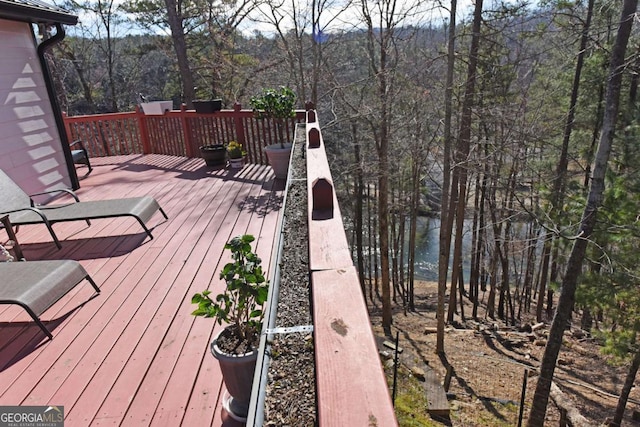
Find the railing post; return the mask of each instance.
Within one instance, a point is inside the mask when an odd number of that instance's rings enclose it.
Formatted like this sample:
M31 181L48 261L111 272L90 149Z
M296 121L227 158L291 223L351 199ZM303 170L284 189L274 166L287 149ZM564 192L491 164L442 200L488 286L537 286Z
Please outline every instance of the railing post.
M146 117L139 106L135 107L136 114L136 118L138 122L138 128L139 126L141 140L143 147L143 154L151 154L151 148L146 121Z
M240 102L235 102L233 108L233 120L235 131L236 137L236 141L242 145L247 152L247 156L250 163L255 163L260 153L256 153L254 152L256 145L254 140L251 146L248 145L246 139L244 123L244 119L241 114L242 106ZM259 160L257 163L261 163Z
M242 106L240 103L236 102L234 105L234 113L233 118L235 129L237 142L241 144L244 148L246 143L244 130L243 123L240 113Z
M188 118L188 116L186 113L186 104L182 103L180 107L181 126L183 134L183 138L185 145L186 156L190 158L198 157L194 155L192 135L191 122Z
M61 112L66 133L68 141L72 141L76 140L73 137L71 127L69 122L67 119L67 113L63 111Z

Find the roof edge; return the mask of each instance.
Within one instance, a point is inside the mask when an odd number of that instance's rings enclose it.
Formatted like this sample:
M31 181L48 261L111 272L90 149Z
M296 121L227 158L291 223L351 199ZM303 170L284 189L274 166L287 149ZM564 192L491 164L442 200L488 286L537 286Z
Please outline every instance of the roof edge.
M67 25L76 25L79 17L61 8L48 4L38 0L0 0L0 18L5 19L29 22L32 23L48 23L50 24L59 23Z

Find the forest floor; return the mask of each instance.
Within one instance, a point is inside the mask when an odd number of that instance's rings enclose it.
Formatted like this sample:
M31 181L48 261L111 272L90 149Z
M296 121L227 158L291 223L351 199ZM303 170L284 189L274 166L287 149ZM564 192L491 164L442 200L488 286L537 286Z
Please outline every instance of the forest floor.
M530 327L535 324L534 314L523 316L520 327L506 326L503 322L486 318L484 309L480 308L476 321L471 319L471 304L465 299L465 320L456 314L454 325L447 325L444 339L445 361L435 354L436 340L435 328L436 324L437 284L432 282L416 282L415 289L416 312L407 312L396 306L393 317L392 337L384 337L381 325L381 308L377 305L369 305L374 334L391 342L399 334L400 357L396 403L396 411L401 426L517 426L524 378L527 371L523 425L525 425L535 388L538 368L543 354L550 322L532 332ZM616 365L611 357L603 355L599 343L580 330L573 328L566 332L554 379L564 395L593 426L604 425L613 415L626 374L628 363ZM452 366L453 372L447 396L450 406L450 418L430 417L427 412L423 385L410 368L432 369L442 384L447 371L446 362ZM632 413L640 408L640 390L634 386L625 413L624 426L640 425L639 421L632 421ZM560 422L560 411L550 399L545 426L558 426ZM393 369L387 368L388 382L392 385Z

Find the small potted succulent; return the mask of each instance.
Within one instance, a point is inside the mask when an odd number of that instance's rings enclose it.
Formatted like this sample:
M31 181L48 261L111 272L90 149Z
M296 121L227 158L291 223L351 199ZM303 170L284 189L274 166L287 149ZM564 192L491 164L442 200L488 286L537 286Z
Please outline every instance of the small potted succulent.
M248 412L253 377L258 353L259 337L262 327L263 314L262 306L267 299L269 285L262 270L260 258L252 251L251 244L255 239L252 235L243 235L231 239L224 247L231 252L232 261L226 264L220 272L220 277L226 284L224 291L213 298L209 289L194 295L191 302L199 307L191 314L198 316L214 318L218 324L227 325L216 335L211 343L211 350L214 356L219 362L226 387L230 395L228 399L223 399L223 405L232 417L239 420L245 419Z
M228 158L229 156L229 164L232 169L238 169L242 168L244 160L246 153L243 149L242 145L236 141L230 141L226 147Z
M295 111L296 95L291 89L283 85L279 89L263 89L262 93L251 98L250 102L255 113L256 117L274 119L276 126L278 143L266 146L264 150L277 178L286 178L288 170L289 160L292 144L284 138L284 126L285 120L295 117Z

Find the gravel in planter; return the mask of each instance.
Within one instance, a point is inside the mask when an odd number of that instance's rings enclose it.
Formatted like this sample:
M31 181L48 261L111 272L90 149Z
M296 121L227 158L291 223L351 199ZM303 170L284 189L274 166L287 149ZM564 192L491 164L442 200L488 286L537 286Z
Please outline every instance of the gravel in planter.
M310 286L308 262L308 233L306 171L306 160L302 157L305 138L305 132L296 132L300 136L294 144L292 166L292 180L287 191L287 199L285 203L283 244L277 313L275 327L290 327L313 324L310 306ZM295 332L286 334L276 334L271 344L265 404L264 426L312 426L316 424L316 402L315 365L313 335L307 332Z

